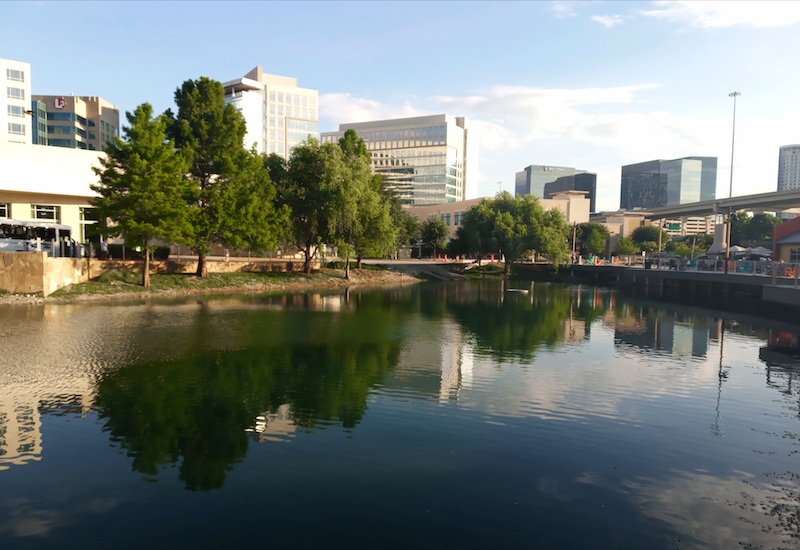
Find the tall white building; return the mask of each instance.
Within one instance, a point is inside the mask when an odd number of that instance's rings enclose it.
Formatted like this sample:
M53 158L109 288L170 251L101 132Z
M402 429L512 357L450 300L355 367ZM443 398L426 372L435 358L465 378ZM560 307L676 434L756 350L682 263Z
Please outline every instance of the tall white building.
M32 119L30 115L31 105L31 74L30 64L22 62L0 58L0 78L4 84L0 92L0 143L8 142L30 144L32 143Z
M363 139L372 158L373 171L384 176L385 185L394 191L403 205L420 206L462 201L476 196L477 182L477 140L475 134L471 134L465 117L455 117L444 114L418 117L345 124L340 124L337 132L322 133L322 142L334 142L341 138L347 130L352 129Z
M800 143L793 145L780 146L779 155L778 180L777 191L800 189Z
M226 101L234 105L244 116L247 128L244 145L248 148L255 144L258 152L266 154L276 153L288 158L291 148L310 137L318 138L318 91L298 87L297 79L263 73L261 66L257 66L243 77L223 83Z

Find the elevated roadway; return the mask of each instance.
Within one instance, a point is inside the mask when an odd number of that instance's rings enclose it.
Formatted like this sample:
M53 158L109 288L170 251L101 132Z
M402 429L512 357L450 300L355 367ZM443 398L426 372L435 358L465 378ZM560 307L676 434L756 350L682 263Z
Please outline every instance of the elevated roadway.
M738 211L743 210L759 212L782 212L795 209L800 209L800 189L795 190L781 191L732 197L668 206L640 211L642 215L650 220L684 217L704 217L719 214L726 214L731 211Z

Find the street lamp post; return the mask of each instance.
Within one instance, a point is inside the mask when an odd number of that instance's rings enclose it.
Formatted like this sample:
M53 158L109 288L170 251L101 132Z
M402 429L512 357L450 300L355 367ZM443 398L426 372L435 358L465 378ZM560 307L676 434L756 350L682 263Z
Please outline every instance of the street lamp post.
M728 94L728 96L733 98L733 115L732 134L731 157L729 192L729 198L732 198L733 174L735 139L736 107L736 98L742 94L736 90ZM726 257L725 272L728 273L728 262L731 257L731 243L732 209L730 206L727 219Z

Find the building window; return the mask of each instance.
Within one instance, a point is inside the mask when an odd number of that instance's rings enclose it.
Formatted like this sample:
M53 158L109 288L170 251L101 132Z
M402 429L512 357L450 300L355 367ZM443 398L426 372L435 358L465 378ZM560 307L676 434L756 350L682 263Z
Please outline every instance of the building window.
M41 220L46 220L56 222L60 222L60 206L44 205L31 205L31 215L34 219Z
M8 117L24 117L24 109L22 106L14 105L8 105Z
M800 249L794 248L790 250L789 261L792 263L796 263L800 262Z
M24 82L24 71L13 69L6 69L7 79L15 81Z
M8 123L8 133L18 135L25 135L25 125L17 123Z
M0 203L0 218L10 218L10 204L8 203Z
M7 97L13 99L18 99L25 100L25 90L20 88L12 87L7 87Z

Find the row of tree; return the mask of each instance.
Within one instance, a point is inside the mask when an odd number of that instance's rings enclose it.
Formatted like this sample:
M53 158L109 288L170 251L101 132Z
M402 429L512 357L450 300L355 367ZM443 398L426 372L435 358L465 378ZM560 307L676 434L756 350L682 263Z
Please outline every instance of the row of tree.
M126 114L128 126L123 129L123 138L109 145L99 167L93 168L100 181L91 187L99 196L92 201L97 210L99 232L106 236L121 236L128 242L140 242L144 249L143 286L149 286L149 251L156 239L188 246L198 257L197 276L207 276L206 260L214 245L260 252L294 246L304 253L304 270L309 273L315 256L324 244L335 244L345 256L348 276L350 257L382 256L414 237L419 228L418 221L403 210L397 198L383 188L380 177L372 175L367 147L354 131L348 131L338 144L321 144L313 138L294 148L288 160L276 154L265 156L243 146L246 130L244 116L224 100L224 89L220 83L204 77L184 82L175 92L176 111L154 116L152 105L145 103Z

